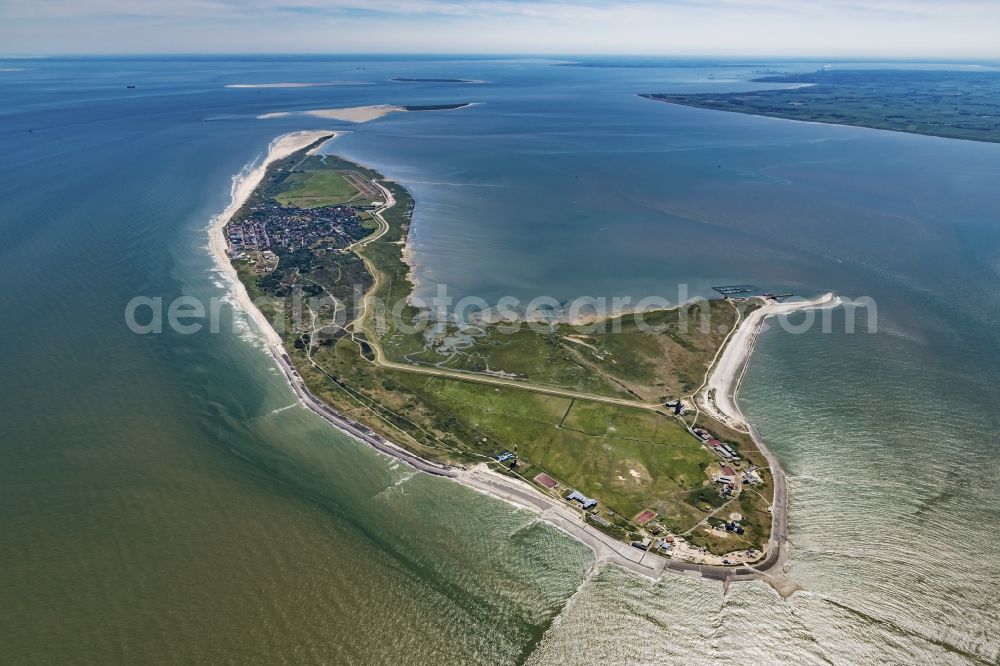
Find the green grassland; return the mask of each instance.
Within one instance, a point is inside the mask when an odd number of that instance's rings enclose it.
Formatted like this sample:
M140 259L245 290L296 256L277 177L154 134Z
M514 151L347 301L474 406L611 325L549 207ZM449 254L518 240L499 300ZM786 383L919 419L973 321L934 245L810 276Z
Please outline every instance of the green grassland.
M726 514L736 510L747 516L745 539L710 540L705 532L706 547L720 553L766 542L770 526L764 498L747 493L725 502L705 473L715 458L688 430L688 424L668 412L559 397L508 386L499 387L457 379L411 373L374 365L369 341L379 341L390 358L472 372L500 371L547 385L571 388L585 394L657 400L688 394L697 387L738 312L732 302L719 300L696 304L687 309L648 314L647 322L663 325L655 332L642 331L629 318L621 318L606 330L581 333L560 324L541 332L524 327L505 333L495 326L480 327L468 348L441 355L423 333L408 333L393 328L390 317L367 317L365 330L351 335L334 325L315 333L297 295L312 296L325 292L356 314L359 295L351 291L355 284L367 290L377 283L376 303L399 303L411 290L402 251L413 203L407 190L388 182L398 204L384 213L389 231L360 250L380 276L376 283L359 256L320 244L283 256L276 271L262 276L235 262L252 297L286 296L271 308L283 325L284 346L312 392L341 412L429 459L462 464L489 461L497 470L530 480L542 470L560 482L562 488L574 488L599 500L602 512L622 534L638 534L628 519L648 508L657 512L656 522L673 532L701 539L701 524L717 509ZM255 196L279 197L300 180L285 180L283 170L298 171L302 153L274 164ZM748 436L709 422L698 421L737 447L748 463L765 464ZM381 178L376 172L331 156L321 161L309 157L311 170L353 171L365 178ZM492 462L492 457L504 450L517 452L518 465L512 470ZM421 313L406 306L403 319L412 322ZM711 327L700 326L702 313L711 315ZM771 489L759 489L764 497L771 497Z
M977 141L1000 142L1000 72L941 71L936 70L833 70L757 78L757 82L810 85L801 88L730 93L648 94L641 95L650 99L703 108L807 121L849 125Z
M360 192L354 185L350 183L343 172L329 171L309 171L290 174L284 182L290 188L276 195L275 199L284 205L308 208L343 204L359 196Z
M692 303L684 307L643 314L644 327L633 316L620 316L588 326L557 324L547 327L507 324L475 326L478 332L468 336L469 347L450 349L440 344L445 337L455 335L458 327L448 326L445 332L429 340L422 332L405 334L389 328L380 337L386 355L393 360L472 372L502 372L530 382L595 394L664 402L692 393L702 382L709 363L736 322L740 306L743 316L757 306L753 301L739 305L722 299Z
M620 515L633 516L648 506L678 523L675 527L689 529L699 518L682 502L686 489L703 482L705 469L713 458L704 448L695 445L689 433L675 419L650 411L553 397L512 389L502 389L465 382L435 378L425 386L440 405L461 420L472 425L499 448L517 452L523 460L588 495L600 498L603 503ZM620 430L605 423L615 423Z
M504 332L495 326L477 327L484 333L472 338L472 346L443 355L432 345L425 345L422 339L414 341L423 348L402 356L398 354L399 345L393 341L392 348L398 360L449 369L480 373L501 372L536 383L583 392L609 396L630 397L626 389L596 372L581 359L576 349L563 343L556 333L537 333L526 326L514 332Z
M734 301L720 300L695 302L683 307L643 314L643 327L633 316L619 316L605 323L596 332L579 334L569 327L561 327L558 333L563 344L572 348L579 359L596 373L625 388L630 394L647 401L664 401L692 393L702 382L711 360L737 321L739 307L744 315L758 305L752 302L737 306Z
M632 516L647 508L654 508L665 526L678 532L692 528L706 513L685 502L691 489L705 484L704 471L713 458L676 419L650 411L549 396L522 390L383 370L359 361L357 349L345 338L335 345L313 352L313 359L330 374L303 373L314 392L358 420L377 428L391 425L394 440L405 434L405 443L425 455L441 460L482 461L504 450L517 452L520 464L517 472L528 479L541 471L601 501L604 506L623 516ZM295 350L300 366L306 364L303 350ZM336 386L336 382L348 385L355 394ZM371 411L366 404L380 406Z
M313 208L346 204L362 206L371 204L373 200L382 198L375 191L363 192L357 184L364 184L365 173L375 173L334 156L316 155L307 156L300 151L274 164L256 194L262 198L271 198L286 206Z

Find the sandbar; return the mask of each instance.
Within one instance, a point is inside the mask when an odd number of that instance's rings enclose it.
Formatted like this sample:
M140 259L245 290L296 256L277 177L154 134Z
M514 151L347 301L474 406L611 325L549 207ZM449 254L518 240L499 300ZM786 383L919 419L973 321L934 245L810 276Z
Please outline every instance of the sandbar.
M320 87L350 85L369 85L369 82L361 81L333 81L329 82L282 82L268 83L246 84L228 84L224 87L234 89L269 89L292 88Z
M299 116L306 116L360 123L368 122L384 116L390 113L406 111L404 107L396 105L381 104L377 105L312 110L293 112L281 112L269 113L258 116L258 119L266 119Z

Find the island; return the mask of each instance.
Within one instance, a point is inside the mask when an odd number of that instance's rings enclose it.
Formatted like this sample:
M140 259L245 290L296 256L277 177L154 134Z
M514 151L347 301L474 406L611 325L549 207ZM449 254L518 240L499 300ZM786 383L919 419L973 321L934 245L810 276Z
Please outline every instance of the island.
M426 83L458 83L462 84L479 83L482 81L453 78L423 78L401 77L396 77L389 80L392 82Z
M284 111L272 112L259 115L257 119L285 118L298 115L360 123L368 122L396 112L417 112L455 110L472 106L471 102L458 102L456 103L446 103L422 105L408 105L378 104L354 107L344 107L325 109L314 109L299 111Z
M471 103L467 102L461 102L459 103L447 103L439 104L417 105L404 105L402 108L406 111L416 112L423 111L455 110L471 106Z
M540 518L593 547L600 561L613 562L652 579L669 570L729 580L765 579L786 595L796 588L780 574L786 548L785 481L780 465L736 406L734 395L764 318L804 308L835 306L836 297L787 302L744 285L719 287L719 297L640 314L625 312L595 315L586 322L532 318L524 314L454 319L414 306L406 243L414 202L408 191L371 168L320 151L337 133L309 131L286 135L273 142L267 160L240 180L231 203L212 229L212 249L302 404L356 438L423 471L450 478L538 513Z
M783 88L744 92L678 94L672 93L640 94L644 98L686 106L803 121L848 125L951 138L1000 143L1000 71L979 71L835 69L822 69L816 72L758 77L753 82L785 84Z

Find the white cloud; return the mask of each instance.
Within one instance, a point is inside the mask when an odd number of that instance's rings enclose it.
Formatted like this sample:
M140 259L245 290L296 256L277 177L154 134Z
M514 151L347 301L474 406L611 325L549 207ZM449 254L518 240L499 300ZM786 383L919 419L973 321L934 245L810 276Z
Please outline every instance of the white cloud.
M7 52L217 52L221 51L316 52L343 51L379 51L583 53L596 52L699 54L1000 56L996 35L1000 26L1000 3L989 0L958 0L948 3L926 0L720 0L624 1L556 0L282 0L278 4L261 0L164 0L152 3L117 0L4 0L0 5L0 41ZM336 42L330 41L330 28L336 29Z

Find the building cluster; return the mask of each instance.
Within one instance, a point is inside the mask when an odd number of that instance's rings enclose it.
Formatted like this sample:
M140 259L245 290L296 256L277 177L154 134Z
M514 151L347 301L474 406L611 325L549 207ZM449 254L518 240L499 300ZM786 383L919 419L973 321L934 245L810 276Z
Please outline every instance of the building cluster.
M311 245L321 240L329 240L337 247L345 247L371 232L364 228L355 209L348 206L330 206L308 209L283 206L273 200L253 205L240 221L227 224L226 231L231 253L236 254L249 251L279 250L291 252Z
M725 531L734 533L742 536L745 532L745 528L737 521L727 521L724 526Z
M741 478L743 483L751 486L762 485L764 482L759 472L757 467L751 467L744 471Z
M692 431L704 444L721 458L727 461L735 463L739 462L741 458L738 453L730 444L722 442L716 438L708 431L702 428L694 428Z
M630 545L640 550L649 551L649 550L670 557L676 540L683 542L681 537L668 536L662 539L652 539L646 538L632 541Z
M736 471L730 465L722 465L719 473L714 478L715 483L719 484L720 488L720 493L724 498L732 497L736 489L737 477Z
M693 433L702 440L703 444L719 458L718 472L711 473L712 480L719 485L720 495L725 498L730 498L735 495L740 482L744 485L754 486L763 485L764 481L757 466L753 465L747 466L733 446L718 439L710 432L702 428L694 428Z
M713 438L711 438L705 444L723 459L733 462L737 462L741 459L736 451L728 444Z
M225 229L231 252L240 252L250 250L262 251L270 249L271 245L266 228L266 224L262 221L248 221L241 223L230 223Z

